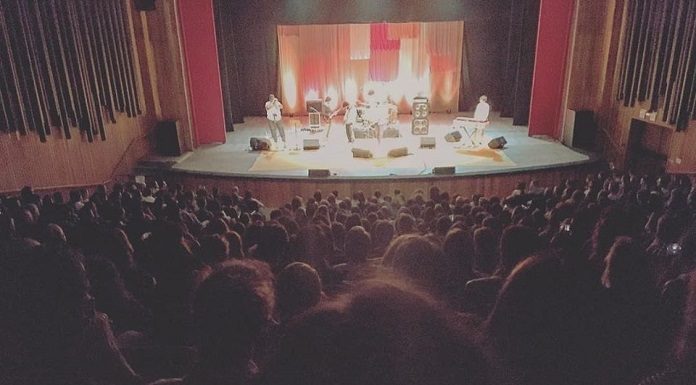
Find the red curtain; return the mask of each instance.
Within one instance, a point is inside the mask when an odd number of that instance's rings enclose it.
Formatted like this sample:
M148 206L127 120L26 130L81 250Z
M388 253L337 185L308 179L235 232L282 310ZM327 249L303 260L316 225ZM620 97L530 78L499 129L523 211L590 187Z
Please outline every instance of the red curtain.
M412 99L420 94L430 97L433 111L457 111L464 41L463 22L413 23L396 23L278 26L279 58L279 86L281 99L284 104L286 113L306 113L305 100L331 96L335 107L343 101L363 100L368 89L373 89L382 97L390 96L399 106L400 112L409 112Z

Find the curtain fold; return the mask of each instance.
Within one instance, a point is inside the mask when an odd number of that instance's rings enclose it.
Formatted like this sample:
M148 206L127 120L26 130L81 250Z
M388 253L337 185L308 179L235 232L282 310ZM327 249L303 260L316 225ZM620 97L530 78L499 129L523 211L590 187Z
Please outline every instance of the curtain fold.
M345 24L277 26L279 57L278 68L281 98L287 113L306 114L305 100L330 96L335 107L344 101L363 100L368 90L373 89L382 97L390 97L399 107L400 112L409 112L412 99L421 94L431 98L431 107L434 112L458 111L460 84L463 72L462 57L465 44L463 22Z
M226 22L234 10L231 6L231 3L223 0L214 0L214 12L219 64L221 77L221 83L223 95L223 103L225 118L225 125L226 131L233 131L233 123L243 123L241 91L237 58L237 52L235 44L235 35L231 23Z

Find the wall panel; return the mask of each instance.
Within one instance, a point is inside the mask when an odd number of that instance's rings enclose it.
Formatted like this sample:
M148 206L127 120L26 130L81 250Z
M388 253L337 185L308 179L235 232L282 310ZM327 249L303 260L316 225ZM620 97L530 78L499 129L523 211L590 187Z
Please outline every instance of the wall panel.
M106 141L96 140L90 144L84 131L73 129L72 139L68 140L56 129L42 144L38 135L32 134L21 136L17 133L0 132L0 192L17 191L27 184L40 189L53 189L68 186L97 185L116 177L130 174L137 160L152 151L148 133L158 120L175 119L180 121L187 149L191 149L190 122L185 84L184 65L181 59L175 0L159 0L155 11L142 12L134 11L132 0L118 0L127 11L124 26L132 35L134 65L139 69L135 71L136 89L142 112L138 117L130 117L121 113L116 113L116 123L105 124Z

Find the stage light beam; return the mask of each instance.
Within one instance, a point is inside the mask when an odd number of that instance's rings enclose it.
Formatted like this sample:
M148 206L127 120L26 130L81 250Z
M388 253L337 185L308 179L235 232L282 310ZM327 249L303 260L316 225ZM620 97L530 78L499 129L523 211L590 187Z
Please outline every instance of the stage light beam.
M293 71L287 70L283 77L283 95L289 111L295 111L297 104L297 97L298 93L297 84Z

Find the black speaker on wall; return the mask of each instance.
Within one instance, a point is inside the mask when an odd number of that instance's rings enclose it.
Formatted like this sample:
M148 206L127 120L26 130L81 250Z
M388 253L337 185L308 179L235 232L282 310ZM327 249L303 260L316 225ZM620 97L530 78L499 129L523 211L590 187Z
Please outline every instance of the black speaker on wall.
M180 129L179 122L175 120L158 121L154 131L155 146L158 154L164 156L181 156L183 145L181 141Z
M569 110L573 112L568 114L568 120L565 125L564 129L570 131L564 134L564 138L566 135L570 136L571 146L574 147L589 150L593 150L595 146L595 142L597 134L597 128L594 120L593 111L587 110L577 110L575 111Z
M155 0L134 0L134 5L136 10L141 11L152 11L156 9L155 4Z

